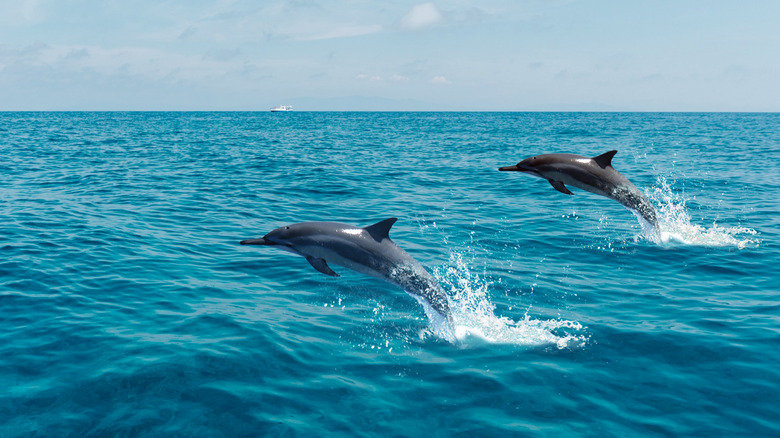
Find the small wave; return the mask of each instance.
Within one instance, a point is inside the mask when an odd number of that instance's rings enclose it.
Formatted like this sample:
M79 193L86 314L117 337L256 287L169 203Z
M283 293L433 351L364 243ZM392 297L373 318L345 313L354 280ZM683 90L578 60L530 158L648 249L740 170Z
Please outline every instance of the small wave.
M756 247L760 241L754 237L758 234L755 230L744 227L722 227L715 223L709 228L691 223L691 217L686 206L686 199L680 195L673 192L665 178L659 178L659 184L647 195L656 207L659 220L659 229L643 226L643 234L646 239L657 244L677 244L716 247L735 247L741 249L748 247Z
M451 253L449 264L445 267L434 269L434 275L450 294L450 306L455 323L454 338L457 343L464 346L470 346L482 344L506 344L526 346L556 345L559 349L583 346L588 340L584 335L575 333L583 330L583 326L578 322L563 320L543 320L531 318L527 313L521 321L514 321L509 318L495 315L495 308L488 297L487 293L490 283L479 276L472 273L461 254Z

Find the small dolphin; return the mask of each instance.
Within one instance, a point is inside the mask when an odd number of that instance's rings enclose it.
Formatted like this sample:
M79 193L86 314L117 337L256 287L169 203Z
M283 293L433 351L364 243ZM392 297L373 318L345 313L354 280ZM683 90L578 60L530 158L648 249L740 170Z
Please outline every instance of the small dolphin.
M612 167L611 161L617 151L613 150L592 158L571 154L544 154L525 159L516 165L498 168L502 171L518 171L547 179L554 188L564 194L572 195L565 184L585 190L614 200L641 216L647 222L657 229L658 223L655 209L644 195L624 176Z
M361 228L342 223L328 222L304 222L281 227L270 232L261 238L244 240L239 244L272 246L304 257L317 271L330 276L339 277L328 264L340 265L358 272L376 277L400 287L422 304L429 318L438 322L443 319L451 330L454 326L447 296L437 281L414 259L389 238L389 231L398 218L389 218L372 225Z

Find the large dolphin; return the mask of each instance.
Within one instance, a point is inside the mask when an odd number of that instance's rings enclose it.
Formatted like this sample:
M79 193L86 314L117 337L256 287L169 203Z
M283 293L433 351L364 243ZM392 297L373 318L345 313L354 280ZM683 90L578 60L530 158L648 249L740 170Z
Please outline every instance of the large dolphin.
M525 159L514 166L500 167L499 171L517 171L536 176L548 180L555 189L565 194L572 195L573 193L567 189L566 185L576 187L614 200L641 216L647 222L657 229L658 222L655 210L646 197L624 176L612 167L611 162L617 151L613 150L592 158L571 154L547 154L539 155Z
M450 331L454 328L447 296L437 281L414 259L389 238L389 231L398 218L389 218L374 224L363 228L341 223L329 222L308 222L293 224L275 229L261 238L240 241L241 245L261 245L275 247L304 257L317 271L330 276L340 276L330 268L329 264L340 265L358 272L382 279L400 287L422 304L430 320L437 323L444 322Z

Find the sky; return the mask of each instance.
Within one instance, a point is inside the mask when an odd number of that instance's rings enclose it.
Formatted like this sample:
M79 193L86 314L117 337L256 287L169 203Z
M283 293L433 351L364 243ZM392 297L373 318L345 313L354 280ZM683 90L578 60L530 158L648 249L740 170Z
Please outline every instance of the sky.
M572 111L780 111L780 0L656 0L652 1L598 0L534 0L426 1L296 0L133 0L0 0L0 111L45 110L93 110L162 111L211 110L264 111L275 105L289 104L300 110Z

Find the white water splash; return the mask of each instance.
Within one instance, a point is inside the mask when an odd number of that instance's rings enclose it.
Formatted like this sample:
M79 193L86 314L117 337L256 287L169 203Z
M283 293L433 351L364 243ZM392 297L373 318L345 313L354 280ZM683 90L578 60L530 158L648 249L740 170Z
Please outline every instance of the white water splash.
M506 317L495 315L495 307L488 298L487 291L490 284L479 276L472 273L460 254L451 253L449 266L434 269L434 274L450 297L450 306L455 323L454 339L460 344L465 346L483 344L509 344L525 346L556 345L559 349L581 346L587 342L585 335L569 333L581 331L583 327L578 322L562 320L545 320L533 319L527 313L522 321L514 321Z
M709 229L691 222L691 217L686 207L686 199L672 191L665 178L659 178L659 186L655 187L647 196L656 207L659 221L659 230L655 230L650 224L643 225L643 234L646 239L657 244L678 244L715 247L735 247L741 249L758 245L759 240L754 237L757 233L754 229L742 227L722 227L714 222ZM640 225L644 222L640 218Z

